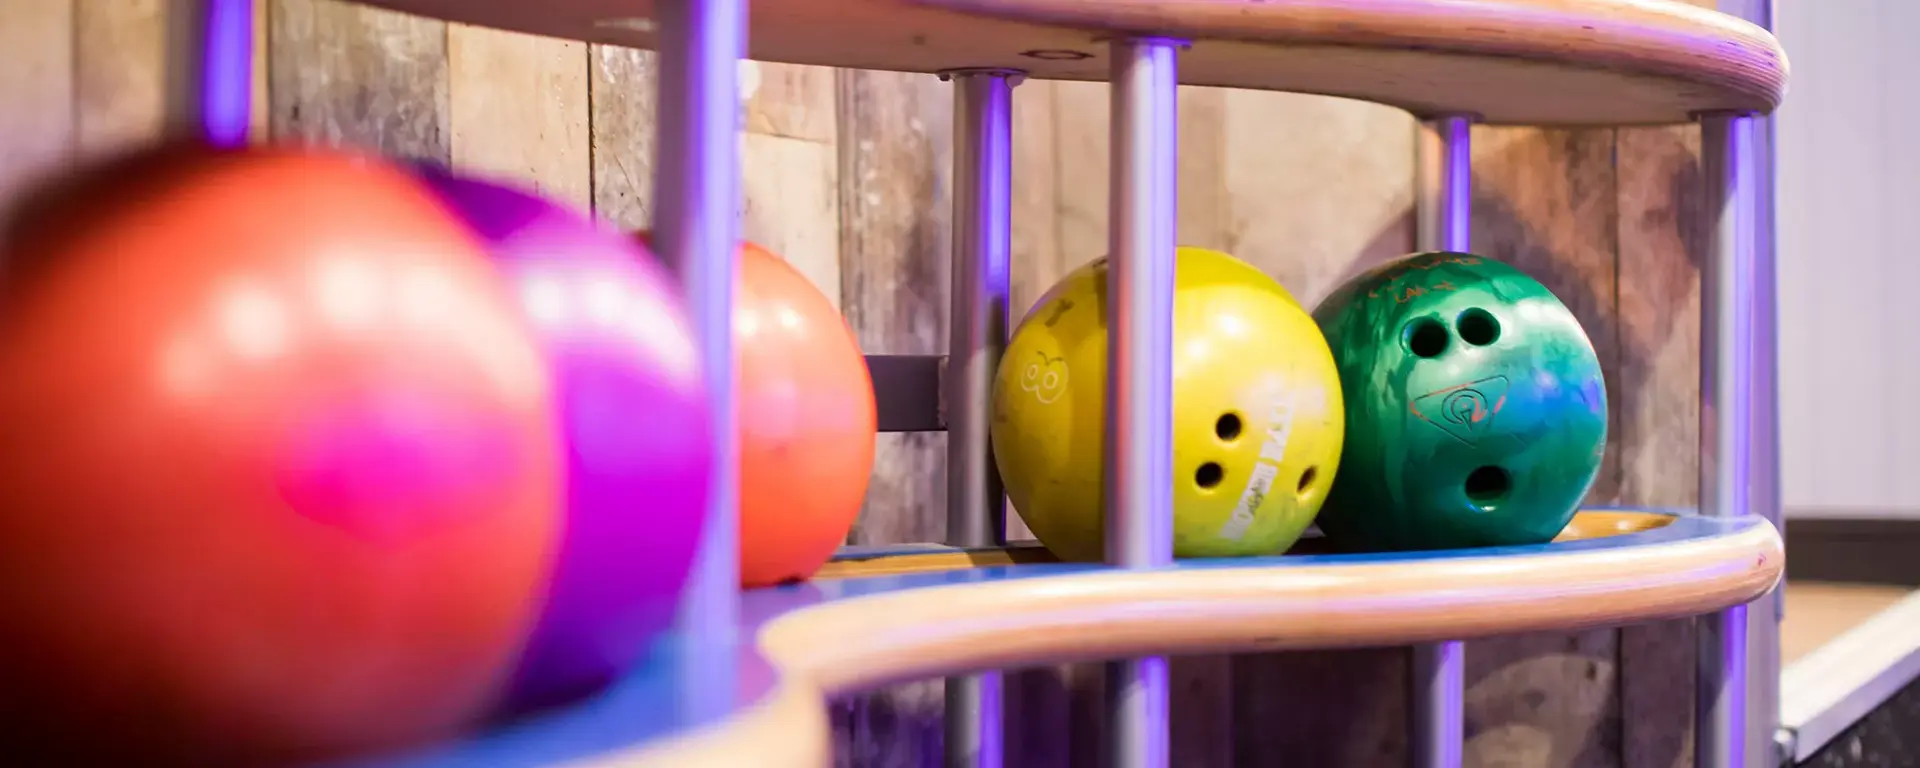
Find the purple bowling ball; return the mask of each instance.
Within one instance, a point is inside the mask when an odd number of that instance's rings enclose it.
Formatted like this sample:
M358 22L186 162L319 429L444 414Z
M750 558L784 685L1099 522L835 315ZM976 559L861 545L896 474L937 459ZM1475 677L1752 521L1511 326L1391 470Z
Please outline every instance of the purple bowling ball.
M511 714L558 703L597 689L643 658L655 636L672 623L679 596L693 562L705 516L712 445L702 375L690 324L673 283L652 255L631 238L533 194L426 166L415 172L490 245L494 263L519 296L524 315L538 337L555 382L553 409L566 451L566 522L545 604L506 698L504 712Z

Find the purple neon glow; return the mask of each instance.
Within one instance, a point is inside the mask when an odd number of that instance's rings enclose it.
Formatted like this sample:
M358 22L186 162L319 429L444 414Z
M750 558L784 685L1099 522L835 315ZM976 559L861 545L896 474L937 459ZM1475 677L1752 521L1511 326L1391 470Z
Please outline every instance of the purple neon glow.
M253 55L253 0L202 0L201 66L196 74L198 103L196 107L206 139L218 145L240 145L247 141L252 117L251 110Z
M750 9L747 0L654 3L658 62L654 242L663 260L678 270L698 336L707 384L707 411L716 443L704 540L679 615L679 631L708 641L692 645L685 663L688 674L706 684L686 687L682 704L694 716L720 715L734 708L739 599L738 436L732 325L737 259L740 198L738 64L744 53Z
M691 328L670 277L634 240L532 194L423 167L417 173L492 246L495 263L519 295L524 313L534 328L555 381L554 409L565 448L566 521L557 563L538 627L530 638L507 701L509 712L553 704L601 685L642 658L657 633L671 626L705 523L712 449L703 377Z

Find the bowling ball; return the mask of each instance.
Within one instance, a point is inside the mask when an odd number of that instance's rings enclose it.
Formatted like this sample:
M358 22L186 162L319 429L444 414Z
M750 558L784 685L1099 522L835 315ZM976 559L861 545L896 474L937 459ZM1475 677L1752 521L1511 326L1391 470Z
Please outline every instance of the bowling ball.
M533 620L556 541L560 496L548 377L511 293L490 271L478 241L408 174L377 161L322 150L256 149L222 151L181 144L114 160L33 193L0 238L0 424L0 649L0 751L29 764L245 764L300 761L451 735L483 717L503 689Z
M749 242L740 246L733 322L739 452L740 576L743 587L758 587L811 578L843 543L860 512L874 464L877 416L872 379L857 340L836 307L808 278L774 253Z
M1568 308L1542 285L1519 270L1489 258L1466 253L1419 253L1362 273L1334 291L1313 312L1333 351L1346 397L1347 445L1336 481L1317 522L1332 544L1345 549L1377 551L1456 548L1548 542L1567 525L1596 477L1605 445L1607 416L1601 368L1592 345Z
M1275 554L1290 548L1313 520L1337 469L1343 438L1342 403L1331 356L1308 314L1279 283L1255 268L1224 253L1185 246L1177 251L1173 328L1173 461L1174 553L1178 558ZM1038 301L1017 328L996 373L992 391L994 456L1012 505L1045 546L1063 560L1099 561L1104 555L1103 454L1107 363L1107 263L1102 258L1067 275Z
M514 187L422 166L415 171L486 244L499 273L514 286L522 316L535 332L553 382L551 410L561 437L566 516L558 557L537 628L526 650L505 710L512 712L555 703L598 688L642 658L653 636L670 625L706 519L712 449L702 373L690 326L672 280L642 246L619 231L597 227L591 218Z

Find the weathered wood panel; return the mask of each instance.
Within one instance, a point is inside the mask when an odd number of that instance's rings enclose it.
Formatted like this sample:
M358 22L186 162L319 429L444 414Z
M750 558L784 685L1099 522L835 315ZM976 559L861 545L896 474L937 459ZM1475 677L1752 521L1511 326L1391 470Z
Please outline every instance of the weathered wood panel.
M1621 497L1632 504L1694 504L1697 499L1699 391L1698 364L1700 318L1699 261L1703 256L1702 209L1698 129L1693 127L1620 130L1620 309L1622 378L1633 383L1616 401L1623 466Z
M591 210L592 194L588 55L585 44L463 25L450 25L446 32L449 154L454 167L483 177L510 180L583 212Z
M273 136L355 147L399 157L445 163L452 160L446 23L330 0L273 0L268 18L269 95Z
M742 65L743 126L742 151L744 213L741 236L775 251L798 269L835 305L845 310L843 264L852 264L857 259L841 250L841 194L833 68L747 62Z
M73 161L126 150L159 138L163 124L165 77L166 4L161 0L23 0L0 9L0 49L6 57L0 79L0 93L10 106L0 125L0 206L14 184ZM265 130L265 12L256 6L255 25L253 108L256 129Z
M927 75L850 71L839 72L840 228L843 248L840 293L843 310L866 352L880 354L939 354L947 347L947 287L950 279L952 123L952 86ZM930 433L882 435L881 449L864 511L851 539L852 543L890 543L943 540L945 532L945 435Z
M249 128L250 140L255 143L264 143L272 141L272 110L269 78L271 19L274 9L273 0L251 0L253 28L252 53L252 73L250 107L251 116Z
M1408 652L1402 648L1303 652L1235 657L1234 714L1235 765L1250 768L1284 765L1341 768L1348 766L1407 766Z
M625 229L636 230L652 227L653 176L657 121L654 95L659 77L654 52L609 45L595 44L589 46L589 75L591 187L593 209L600 219Z
M743 116L743 128L748 134L804 140L820 144L835 145L840 137L837 91L844 84L835 68L752 62L742 62L741 90L749 108Z
M1412 184L1414 169L1414 123L1405 112L1364 102L1307 95L1233 91L1228 94L1226 181L1230 206L1228 250L1273 275L1306 306L1314 306L1338 284L1360 271L1411 251L1413 244Z
M838 181L832 69L744 62L741 68L742 132L740 139L742 176L742 237L768 248L802 271L836 307L841 303ZM652 52L599 44L591 45L587 61L591 200L598 216L621 227L636 229L652 226L653 171L657 149L656 118L657 61Z
M160 0L77 0L74 20L76 124L78 147L82 155L99 155L156 139L162 128L165 88L164 47L166 39L165 3Z
M1701 183L1698 160L1699 130L1693 127L1620 129L1619 278L1620 377L1629 387L1612 401L1622 436L1616 445L1623 461L1620 500L1629 504L1690 506L1697 503L1698 439L1699 260L1702 256ZM1623 628L1621 659L1625 760L1627 768L1675 768L1691 764L1694 661L1693 621L1689 619Z
M4 222L4 211L21 185L27 185L67 160L73 149L76 89L74 38L75 13L74 0L8 0L0 5L0 56L0 95L8 107L0 111L0 222Z
M1617 691L1617 631L1609 629L1576 634L1546 633L1492 638L1466 643L1465 764L1479 766L1572 766L1597 768L1620 765L1622 751L1620 709Z

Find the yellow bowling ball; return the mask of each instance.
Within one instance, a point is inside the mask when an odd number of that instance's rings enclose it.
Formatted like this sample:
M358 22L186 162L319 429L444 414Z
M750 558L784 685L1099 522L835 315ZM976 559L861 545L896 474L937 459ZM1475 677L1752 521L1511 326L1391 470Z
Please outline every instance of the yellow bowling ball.
M1225 253L1188 247L1178 248L1173 323L1174 555L1181 558L1276 554L1290 547L1314 519L1333 480L1344 438L1344 410L1332 353L1312 318L1276 280ZM1015 331L994 380L992 446L1011 503L1045 546L1063 560L1094 561L1104 557L1102 455L1107 357L1106 260L1102 258L1067 275L1037 303Z

